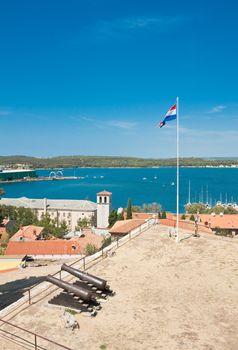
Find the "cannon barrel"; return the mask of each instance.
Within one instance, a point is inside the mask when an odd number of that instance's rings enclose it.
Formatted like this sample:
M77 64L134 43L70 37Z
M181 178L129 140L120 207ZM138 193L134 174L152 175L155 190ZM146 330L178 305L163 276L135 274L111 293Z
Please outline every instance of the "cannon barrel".
M49 274L46 278L47 281L63 289L69 293L73 293L75 295L79 297L85 301L91 301L95 300L95 296L93 292L90 291L79 286L75 286L69 283L56 278L50 275Z
M65 264L64 263L61 267L61 269L66 271L84 281L86 281L90 283L94 286L101 290L109 289L110 288L107 284L107 281L95 276L84 272L77 269L71 267Z

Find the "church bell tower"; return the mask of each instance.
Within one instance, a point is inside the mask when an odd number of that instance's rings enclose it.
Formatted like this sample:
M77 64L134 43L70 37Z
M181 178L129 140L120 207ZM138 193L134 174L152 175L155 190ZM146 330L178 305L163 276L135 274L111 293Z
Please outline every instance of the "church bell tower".
M109 223L108 221L109 215L112 209L111 208L111 201L112 193L105 190L104 191L97 193L97 228L107 228Z

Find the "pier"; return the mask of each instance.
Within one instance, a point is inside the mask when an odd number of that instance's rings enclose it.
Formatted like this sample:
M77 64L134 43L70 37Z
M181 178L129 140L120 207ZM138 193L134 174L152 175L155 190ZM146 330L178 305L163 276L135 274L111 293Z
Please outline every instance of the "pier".
M42 181L65 180L77 180L81 179L81 177L73 176L47 176L47 177L25 178L20 179L6 180L2 180L1 179L0 184L15 183L29 182Z

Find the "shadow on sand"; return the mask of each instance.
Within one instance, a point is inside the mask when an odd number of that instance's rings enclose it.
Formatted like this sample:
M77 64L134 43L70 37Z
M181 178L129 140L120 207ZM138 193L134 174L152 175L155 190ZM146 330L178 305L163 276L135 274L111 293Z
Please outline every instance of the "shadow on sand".
M27 290L29 288L40 283L45 280L45 276L42 276L38 277L31 277L17 280L0 285L0 310L15 302L22 297Z

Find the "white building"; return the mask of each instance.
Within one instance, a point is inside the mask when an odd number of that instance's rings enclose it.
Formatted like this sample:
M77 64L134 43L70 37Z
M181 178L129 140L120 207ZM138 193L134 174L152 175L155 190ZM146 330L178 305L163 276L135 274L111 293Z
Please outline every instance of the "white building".
M111 199L112 193L104 190L104 191L97 193L97 228L103 229L107 228L109 223L108 221L109 215L112 209L111 203Z
M8 205L18 207L31 208L40 220L43 214L49 214L50 218L55 220L59 223L65 220L69 230L74 230L78 220L85 218L90 219L97 216L97 204L91 201L85 200L61 200L39 199L31 199L24 197L19 198L0 198L0 205Z

